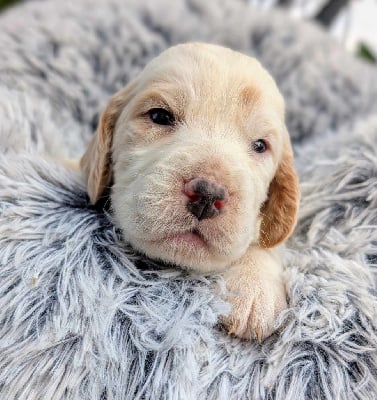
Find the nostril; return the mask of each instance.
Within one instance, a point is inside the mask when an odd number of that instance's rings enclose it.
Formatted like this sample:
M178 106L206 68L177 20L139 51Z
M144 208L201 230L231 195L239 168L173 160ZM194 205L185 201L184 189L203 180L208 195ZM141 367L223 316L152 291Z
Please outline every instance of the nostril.
M186 196L190 197L194 195L195 195L195 191L193 190L193 186L190 180L189 182L185 182L183 188L183 192L184 192Z
M201 195L196 193L190 194L186 192L185 193L188 198L189 198L190 202L194 202L193 203L201 200L202 196Z
M190 181L185 183L183 192L188 198L190 202L196 202L201 200L203 196L203 192L202 194L198 188L197 181L192 180Z
M219 210L224 207L225 203L225 200L216 200L213 205L214 205L215 208Z

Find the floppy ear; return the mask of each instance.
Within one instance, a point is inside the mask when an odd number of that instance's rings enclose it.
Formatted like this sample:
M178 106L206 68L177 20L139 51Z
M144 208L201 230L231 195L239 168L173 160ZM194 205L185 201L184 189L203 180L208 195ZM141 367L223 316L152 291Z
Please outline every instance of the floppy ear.
M276 172L275 176L270 185L267 199L261 209L261 218L262 216L260 231L259 245L264 248L269 248L273 247L287 239L292 232L296 224L300 197L299 189L298 178L294 169L293 156L289 143L284 147L283 156Z
M131 97L132 93L133 84L129 84L114 95L110 100L105 110L101 115L99 125L96 132L90 142L86 151L80 161L80 166L87 184L87 190L91 203L94 204L99 200L111 183L112 177L112 170L111 149L113 136L113 132L115 128L116 122L123 109Z

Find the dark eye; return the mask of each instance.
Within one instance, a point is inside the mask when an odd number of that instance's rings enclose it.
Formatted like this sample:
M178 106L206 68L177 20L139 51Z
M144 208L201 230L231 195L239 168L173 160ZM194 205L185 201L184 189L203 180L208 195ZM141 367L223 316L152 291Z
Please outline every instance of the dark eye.
M266 151L267 149L267 145L265 141L261 139L255 141L252 146L253 146L253 150L257 153L262 153Z
M162 108L154 108L148 111L148 113L150 118L153 123L161 125L166 125L170 126L174 125L175 121L174 115L170 112Z

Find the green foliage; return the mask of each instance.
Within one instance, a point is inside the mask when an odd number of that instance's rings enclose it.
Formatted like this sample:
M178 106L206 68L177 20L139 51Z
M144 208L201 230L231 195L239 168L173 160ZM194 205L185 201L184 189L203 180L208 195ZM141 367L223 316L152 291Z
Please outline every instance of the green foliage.
M19 1L20 0L0 0L0 10L1 10L10 5Z
M359 44L356 51L357 56L371 63L377 64L377 59L376 55L372 52L368 46L363 43L359 43Z

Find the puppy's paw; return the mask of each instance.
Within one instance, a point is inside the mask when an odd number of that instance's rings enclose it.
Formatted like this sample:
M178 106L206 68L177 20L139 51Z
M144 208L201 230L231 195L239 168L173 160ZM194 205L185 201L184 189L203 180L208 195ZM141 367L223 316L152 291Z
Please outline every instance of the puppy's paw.
M229 293L228 301L232 304L232 310L230 315L224 319L225 325L229 333L241 338L250 340L255 338L260 342L274 332L275 328L275 323L278 316L287 306L286 295L284 284L282 280L272 281L257 279L253 280L238 280L232 279L226 283Z

